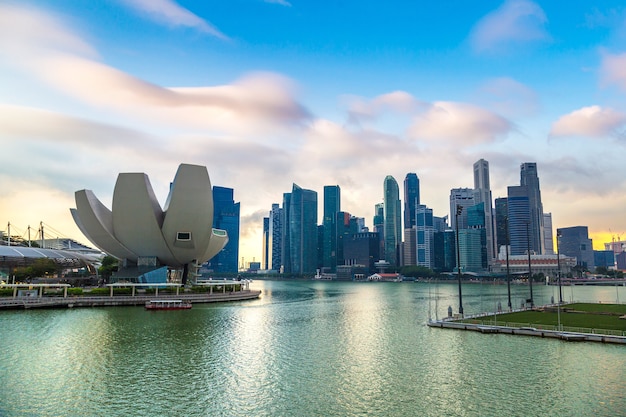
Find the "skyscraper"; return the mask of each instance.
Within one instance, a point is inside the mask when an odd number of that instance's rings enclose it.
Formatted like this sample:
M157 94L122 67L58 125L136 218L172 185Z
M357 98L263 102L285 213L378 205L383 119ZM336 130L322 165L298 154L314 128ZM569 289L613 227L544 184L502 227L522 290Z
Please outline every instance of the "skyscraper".
M389 174L384 181L384 250L385 260L393 267L399 266L398 252L401 241L401 205L399 195L399 188L396 180Z
M419 179L415 173L408 173L405 178L404 183L404 233L403 256L403 265L417 265L416 228L416 207L420 204L419 185Z
M494 229L492 201L492 196L490 188L489 171L489 163L482 158L473 165L474 178L475 204L484 203L484 211L485 223L484 221L487 255L487 261L490 265L495 257L496 252L495 248Z
M450 190L450 214L451 226L454 231L456 228L457 214L457 207L461 206L463 209L458 217L459 225L459 229L467 228L467 208L471 206L475 205L475 194L473 189L465 188L456 188Z
M496 252L499 254L503 247L508 245L508 209L507 198L496 198L495 201L495 232L496 242Z
M416 208L420 203L419 180L415 173L408 173L405 178L404 183L404 228L409 229L415 226L416 222L415 218Z
M324 208L323 219L322 262L323 267L329 268L332 273L336 270L337 260L337 237L336 216L340 209L340 187L337 185L324 186Z
M543 212L537 166L536 163L525 162L520 165L520 186L527 186L527 192L529 204L530 234L530 249L538 254L544 254L543 245L544 236L543 219Z
M270 262L270 217L264 217L263 220L262 243L262 262L261 269L268 270Z
M434 268L434 237L433 210L424 205L419 204L416 208L416 265L423 266L429 268Z
M317 192L304 189L293 183L289 212L289 257L291 262L291 266L289 272L297 274L307 274L316 272L318 254L317 250L318 244L317 221Z
M549 255L554 254L554 247L552 225L552 218L551 213L543 213L543 229L544 233L543 238L543 242L544 254Z
M594 262L594 256L592 244L592 240L588 236L588 230L587 226L574 226L574 227L557 228L558 244L559 254L572 257L576 257L577 265L591 271L595 269Z
M529 198L528 195L528 187L524 186L510 186L506 189L508 194L507 201L507 207L508 227L510 246L510 255L523 255L528 253L528 249L533 250L529 242L531 234Z
M209 268L216 272L238 273L238 259L240 219L240 203L234 203L234 189L217 186L213 186L214 214L213 228L222 229L227 231L229 240L225 247L214 257L209 262Z
M283 224L283 209L279 207L279 204L274 203L269 214L269 236L270 240L269 245L269 260L268 269L280 271L282 263L282 246Z
M292 193L284 193L283 196L282 219L281 248L281 268L280 272L287 274L290 274L292 265L291 258L291 237L290 233L291 215L291 205Z

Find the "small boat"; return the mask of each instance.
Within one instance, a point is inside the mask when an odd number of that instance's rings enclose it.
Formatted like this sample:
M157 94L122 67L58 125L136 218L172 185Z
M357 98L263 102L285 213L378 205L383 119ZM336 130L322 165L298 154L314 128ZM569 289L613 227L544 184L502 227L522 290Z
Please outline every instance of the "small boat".
M174 310L191 309L192 307L191 302L186 301L178 299L173 300L153 300L147 301L145 305L145 309L150 310Z

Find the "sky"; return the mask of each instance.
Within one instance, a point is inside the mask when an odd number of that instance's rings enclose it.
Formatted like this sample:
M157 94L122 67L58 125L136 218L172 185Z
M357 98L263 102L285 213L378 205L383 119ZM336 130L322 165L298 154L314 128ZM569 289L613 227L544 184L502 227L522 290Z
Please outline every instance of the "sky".
M162 207L179 163L207 165L212 184L232 188L241 207L240 259L261 261L262 219L294 184L317 191L321 222L324 184L341 186L341 209L372 223L375 203L382 202L384 177L393 175L401 187L407 172L419 175L421 201L441 217L448 215L450 188L473 187L473 163L482 158L489 162L493 198L506 197L507 186L520 184L520 163L537 162L544 212L552 214L553 228L587 225L596 250L614 238L626 239L626 181L624 157L626 146L626 6L620 1L533 2L528 0L488 1L365 1L210 0L0 1L0 229L24 236L29 225L36 230L41 221L61 236L89 243L75 225L68 209L75 206L74 191L89 188L110 209L115 182L119 172L146 172Z

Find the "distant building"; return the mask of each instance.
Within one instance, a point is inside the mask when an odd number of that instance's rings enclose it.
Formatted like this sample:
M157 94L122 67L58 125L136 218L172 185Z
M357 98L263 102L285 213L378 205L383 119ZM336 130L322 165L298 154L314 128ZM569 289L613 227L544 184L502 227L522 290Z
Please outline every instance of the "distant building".
M508 246L508 207L507 198L497 198L494 203L495 207L495 228L496 252L499 253L502 246Z
M270 217L263 217L262 244L262 266L261 268L265 270L269 269L269 265L270 243L271 239L270 238Z
M289 265L285 264L285 272L295 274L308 274L315 273L317 268L318 260L317 203L317 194L315 191L303 189L294 183L292 189L289 199L288 221L284 223L288 229L288 239L285 243L286 250L288 253L284 260L290 262ZM283 210L287 210L285 206Z
M433 210L424 205L419 204L416 208L416 232L417 236L416 241L416 251L417 249L416 264L419 266L423 266L432 269L434 266L434 235L435 231L433 221Z
M378 233L370 232L362 232L346 236L343 242L343 257L345 265L363 265L367 268L368 274L374 273L376 269L375 263L380 259L380 249Z
M394 177L388 175L384 181L384 258L393 268L400 265L398 253L400 246L402 237L401 233L402 229L401 204L399 196L399 187Z
M459 230L467 228L467 208L475 205L475 194L473 189L467 188L456 188L450 190L450 212L451 228L456 230L457 218L459 223ZM458 216L457 215L457 207L462 207Z
M557 279L559 268L562 277L566 276L576 264L576 258L565 256L560 253L560 260L557 260L557 255L533 255L531 257L531 271L533 275L541 273L553 280ZM509 255L509 271L512 276L528 274L528 255ZM506 253L503 248L499 254L497 261L492 267L492 272L498 274L506 274L507 269L506 262Z
M529 250L532 252L537 253L533 248L530 242L531 227L530 222L530 202L528 194L528 187L524 186L508 186L507 209L507 217L508 235L510 243L510 253L514 256L526 254Z
M559 253L568 256L577 258L577 265L591 271L595 270L594 261L594 257L592 244L592 240L588 236L588 230L587 226L577 226L557 229L557 233Z
M554 253L553 233L552 226L552 217L551 213L543 213L543 220L544 240L543 238L544 246L544 253L549 255Z
M321 249L322 257L322 266L329 269L330 272L335 272L337 264L337 231L335 222L337 213L341 211L340 206L340 188L337 184L324 186L323 219L323 233Z
M485 231L485 242L487 262L489 264L495 259L497 251L495 248L494 227L492 196L490 188L489 171L489 164L485 159L481 159L473 165L474 178L475 204L483 203L483 211L484 223L483 227Z
M269 261L267 269L276 271L280 271L282 263L282 251L283 219L283 209L279 207L279 204L274 203L269 214L269 253L268 257Z
M543 208L542 204L538 174L537 164L533 162L528 162L520 164L520 185L527 187L527 195L529 200L530 238L530 244L531 250L538 254L543 254L544 250L543 246L544 241Z
M605 250L603 251L593 251L594 257L594 262L595 268L602 267L609 269L613 269L615 266L615 253L610 250Z
M217 186L213 186L214 215L213 228L220 229L227 231L229 241L224 248L214 257L209 261L208 268L218 273L238 273L239 242L240 220L240 203L234 201L234 189Z

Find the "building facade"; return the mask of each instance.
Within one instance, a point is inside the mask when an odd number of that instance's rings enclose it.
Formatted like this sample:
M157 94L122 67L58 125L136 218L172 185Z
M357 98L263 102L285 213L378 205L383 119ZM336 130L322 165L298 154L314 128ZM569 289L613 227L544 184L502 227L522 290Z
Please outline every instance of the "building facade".
M401 205L399 195L399 188L397 182L393 176L389 175L384 179L384 259L389 263L391 267L396 267L400 265L398 254L401 242L401 232L402 228L401 221Z
M484 224L487 255L487 261L490 265L495 259L497 252L495 244L494 231L494 225L492 199L492 194L490 189L489 168L489 163L483 158L473 164L475 199L475 204L483 203L484 217Z
M217 273L238 273L239 247L240 215L240 203L234 201L234 190L231 188L217 186L213 186L214 214L213 228L225 230L228 234L229 240L225 247L214 257L209 261L208 268Z
M340 212L340 187L337 185L329 185L324 187L323 218L323 235L321 248L322 256L322 266L331 272L335 272L337 264L337 233L335 221L337 213Z

